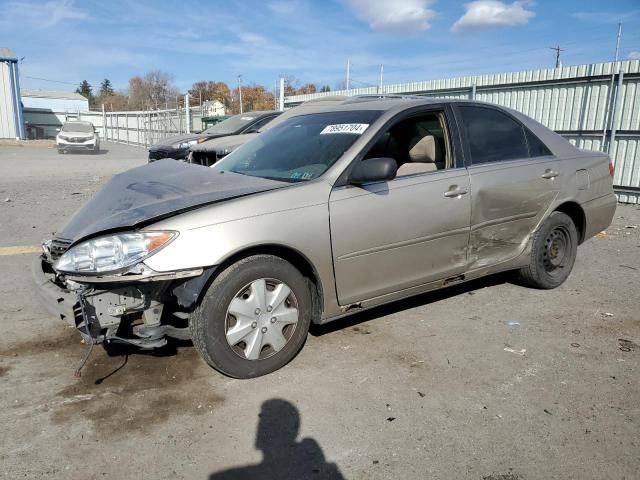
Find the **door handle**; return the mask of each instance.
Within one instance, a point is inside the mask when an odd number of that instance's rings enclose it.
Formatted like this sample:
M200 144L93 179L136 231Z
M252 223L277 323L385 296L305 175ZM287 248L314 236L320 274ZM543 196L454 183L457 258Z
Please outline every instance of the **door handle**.
M469 192L465 189L460 188L456 186L451 186L449 190L444 193L444 196L448 198L458 198L468 193Z
M553 179L559 175L559 172L554 171L550 169L546 169L544 173L540 176L544 179Z

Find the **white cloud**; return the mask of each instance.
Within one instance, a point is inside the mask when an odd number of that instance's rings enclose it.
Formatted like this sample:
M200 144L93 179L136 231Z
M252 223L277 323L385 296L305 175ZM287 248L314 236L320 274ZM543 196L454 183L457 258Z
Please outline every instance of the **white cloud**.
M582 21L602 24L609 23L626 22L631 21L640 14L640 9L623 12L617 11L602 11L576 12L571 14L572 17Z
M630 54L626 57L630 60L640 60L640 51L633 51L629 53Z
M77 8L72 0L51 0L44 3L36 2L10 2L5 5L3 13L9 22L16 21L38 27L50 27L62 22L69 20L82 20L90 18L88 13L81 9Z
M297 0L277 0L268 4L268 8L275 13L284 16L291 15L301 6Z
M391 33L405 33L409 34L425 30L430 27L429 20L435 15L434 11L428 8L434 0L350 0L351 7L359 18L369 23L370 28L373 30Z
M466 13L455 22L451 29L454 32L494 27L523 25L528 23L529 19L535 16L535 13L527 8L533 6L533 2L527 0L515 1L509 4L496 0L476 0L465 4Z

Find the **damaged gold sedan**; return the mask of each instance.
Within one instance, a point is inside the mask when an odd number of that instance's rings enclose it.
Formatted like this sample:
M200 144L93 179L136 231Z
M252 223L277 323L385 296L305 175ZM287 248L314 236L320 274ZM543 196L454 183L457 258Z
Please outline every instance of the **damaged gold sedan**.
M536 288L554 288L563 283L572 270L578 245L610 225L617 204L612 187L613 166L605 153L580 151L560 136L516 111L478 102L401 97L356 97L310 107L253 138L210 168L164 160L117 175L48 242L34 268L39 288L52 312L75 326L90 343L123 342L147 349L162 346L168 337L191 339L206 363L227 375L243 379L266 374L287 364L303 346L311 323L325 323L357 311L501 271L516 271L522 281Z

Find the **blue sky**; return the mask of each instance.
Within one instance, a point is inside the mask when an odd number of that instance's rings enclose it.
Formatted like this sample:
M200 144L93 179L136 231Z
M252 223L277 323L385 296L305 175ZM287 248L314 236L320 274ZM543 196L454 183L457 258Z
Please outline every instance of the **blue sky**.
M621 58L640 58L640 3L636 0L603 1L567 0L514 1L478 0L467 2L424 0L265 0L187 1L61 0L33 1L0 0L0 47L8 47L24 59L21 66L23 88L71 90L84 78L97 87L102 78L109 78L116 88L126 88L129 77L157 69L173 74L176 86L184 92L197 80L221 80L234 85L237 74L243 74L243 83L259 83L271 88L279 75L293 76L301 83L329 84L333 88L343 80L346 61L351 59L353 87L376 83L379 67L383 63L385 84L554 66L553 52L547 47L561 45L563 65L609 61L613 57L618 20L624 23Z

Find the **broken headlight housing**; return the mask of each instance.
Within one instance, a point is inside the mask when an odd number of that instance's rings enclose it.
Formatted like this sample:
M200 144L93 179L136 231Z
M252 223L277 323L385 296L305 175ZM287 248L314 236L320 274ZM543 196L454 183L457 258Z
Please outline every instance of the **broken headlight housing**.
M178 233L173 231L141 231L98 237L81 243L73 247L63 254L54 265L54 270L66 273L103 274L110 273L117 273L125 270L157 252L177 237Z

